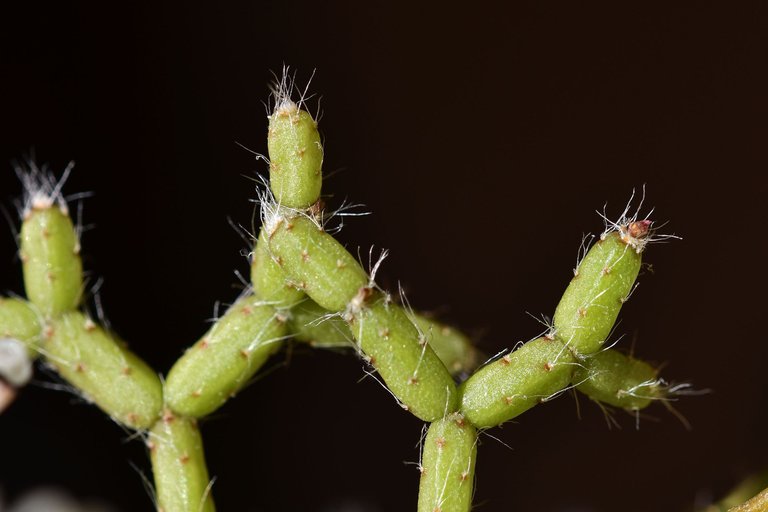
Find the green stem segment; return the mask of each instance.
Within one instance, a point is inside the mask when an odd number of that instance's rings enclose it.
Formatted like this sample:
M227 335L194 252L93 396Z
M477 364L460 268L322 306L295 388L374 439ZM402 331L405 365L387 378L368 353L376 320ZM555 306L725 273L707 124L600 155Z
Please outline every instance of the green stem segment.
M471 340L459 330L415 312L412 316L413 321L435 352L438 357L453 375L465 374L474 370L480 361L480 354L472 344Z
M167 411L159 421L151 429L147 443L150 453L156 489L158 512L214 512L215 508L211 495L211 485L205 461L201 436L194 419L184 418Z
M574 276L558 304L554 317L554 324L557 337L568 345L569 349L578 354L590 354L598 351L608 337L623 304L628 298L632 290L641 265L641 255L616 232L611 232L600 239L588 252L576 270Z
M308 298L291 308L288 324L288 331L295 340L306 343L313 347L322 348L353 348L355 342L347 324L340 316L323 308Z
M633 411L645 408L655 399L663 398L662 388L657 378L657 370L648 364L614 350L605 350L586 357L574 373L573 380L577 390L585 394L594 400L614 406Z
M270 186L277 201L280 205L296 209L306 209L319 199L322 183L322 174L323 150L317 124L308 112L299 109L296 104L289 100L285 100L277 105L273 113L269 118L268 147L270 158Z
M79 254L80 248L78 237L71 220L67 214L57 206L38 209L32 209L26 214L21 227L21 242L20 255L22 262L26 292L29 299L46 317L53 317L76 308L80 301L83 289L82 266Z
M477 430L459 414L452 414L431 424L424 443L421 464L421 477L419 491L418 512L469 512L471 505L477 441Z
M78 389L86 399L93 402L116 421L134 429L148 429L160 415L163 402L162 386L159 378L152 369L117 340L80 312L70 312L51 322L43 346L46 359L62 377Z
M271 303L275 308L290 307L304 300L306 296L295 284L288 280L284 272L269 251L269 245L264 228L262 228L255 246L251 266L251 282L255 294L265 301Z
M0 338L12 338L20 341L24 343L30 358L36 358L38 354L41 341L42 320L36 309L29 303L21 299L0 297Z
M524 345L517 350L483 367L462 384L460 389L461 397L461 411L469 422L479 428L486 428L496 426L513 418L539 403L550 398L570 383L575 367L575 358L564 344L555 339L539 338Z
M285 319L277 310L254 295L249 295L237 301L213 326L210 330L175 363L168 375L165 386L165 398L168 405L175 413L198 418L209 414L217 409L247 383L255 373L280 346L285 334Z
M296 286L303 291L322 307L333 312L343 311L361 288L368 285L368 276L353 256L337 241L311 220L303 215L295 216L286 215L273 219L271 228L268 234L269 248L274 259Z
M457 409L458 399L454 382L446 368L402 309L388 302L385 298L380 297L370 301L358 314L350 317L350 328L370 363L379 373L390 390L402 403L403 407L424 421L434 421Z

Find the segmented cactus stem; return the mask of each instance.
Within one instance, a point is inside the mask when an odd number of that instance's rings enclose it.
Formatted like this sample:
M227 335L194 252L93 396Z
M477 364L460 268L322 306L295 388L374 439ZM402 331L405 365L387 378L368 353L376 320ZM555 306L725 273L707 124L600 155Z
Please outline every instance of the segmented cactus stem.
M113 335L77 309L84 293L78 229L72 223L60 191L71 166L60 180L32 165L19 173L26 190L22 214L20 252L28 301L0 298L0 378L16 383L38 354L85 397L119 423L145 433L154 472L158 507L163 512L209 512L215 510L197 420L215 411L244 386L289 336L317 347L352 347L373 367L402 407L430 425L423 444L418 512L468 512L471 507L478 430L497 426L573 387L600 403L636 411L671 392L652 366L604 346L624 302L632 292L646 244L653 240L650 221L622 215L586 253L556 308L551 332L482 366L457 387L456 382L474 370L479 354L463 334L399 305L375 283L376 266L367 273L353 255L324 229L323 203L321 199L323 148L315 119L290 97L292 85L285 76L276 88L273 112L269 116L268 141L270 169L269 189L261 197L263 223L251 255L251 286L172 367L163 386L157 374ZM7 401L9 387L0 379L0 410Z

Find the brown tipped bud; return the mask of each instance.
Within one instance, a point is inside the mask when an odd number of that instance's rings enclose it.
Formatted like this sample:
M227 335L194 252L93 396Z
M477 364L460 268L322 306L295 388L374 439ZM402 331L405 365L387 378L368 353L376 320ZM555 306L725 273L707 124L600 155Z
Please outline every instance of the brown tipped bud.
M649 232L652 221L648 220L642 220L633 222L628 225L627 230L628 234L633 238L638 239L645 237Z

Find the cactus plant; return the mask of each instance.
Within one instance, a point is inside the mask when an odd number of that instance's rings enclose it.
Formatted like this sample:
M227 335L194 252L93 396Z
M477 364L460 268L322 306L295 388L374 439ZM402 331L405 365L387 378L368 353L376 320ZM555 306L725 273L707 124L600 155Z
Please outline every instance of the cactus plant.
M545 334L487 362L474 372L478 354L467 338L413 311L376 282L377 265L368 270L326 230L326 216L321 196L323 151L315 119L290 97L293 85L286 77L276 88L268 133L270 179L259 192L262 226L254 241L250 287L171 368L164 382L113 333L79 310L84 287L78 235L60 191L66 176L57 181L33 166L21 172L27 192L22 215L21 252L28 302L16 298L0 301L0 334L23 343L31 354L39 354L60 376L117 422L145 437L152 461L158 508L165 512L214 510L213 499L197 420L212 413L244 387L287 338L311 343L312 347L345 346L352 348L381 379L402 408L430 425L424 440L418 507L419 512L467 512L471 507L478 433L501 424L573 387L596 401L635 412L680 391L658 378L656 368L605 346L621 308L632 292L647 244L660 238L649 220L624 212L616 222L609 222L599 240L586 252L554 313L553 327Z

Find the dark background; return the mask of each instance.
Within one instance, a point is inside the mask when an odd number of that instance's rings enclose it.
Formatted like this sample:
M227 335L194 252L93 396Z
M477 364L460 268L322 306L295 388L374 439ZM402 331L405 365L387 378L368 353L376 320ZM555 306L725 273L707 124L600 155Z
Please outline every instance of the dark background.
M340 237L353 248L387 247L391 252L379 279L391 287L402 281L415 307L435 311L472 334L488 355L535 335L541 327L524 312L551 314L571 274L582 234L603 229L596 208L617 217L633 188L647 184L647 203L682 241L650 247L639 289L622 313L623 349L636 337L636 355L666 366L662 375L714 391L675 404L694 426L690 433L660 405L650 407L637 432L629 415L619 414L622 429L609 431L599 409L582 397L580 421L570 395L537 408L492 433L513 449L484 436L478 454L476 510L609 511L686 510L722 493L749 473L768 468L765 301L766 278L765 189L766 151L766 8L749 2L694 2L541 3L393 4L382 2L250 3L118 8L67 2L1 7L0 196L7 209L21 192L9 162L31 152L58 171L72 158L78 162L65 192L94 191L84 204L84 222L96 226L83 237L86 269L105 280L100 295L112 326L154 367L163 372L206 328L215 300L232 301L240 286L232 270L246 271L245 246L226 219L249 226L253 210L251 177L267 168L235 143L266 153L266 102L272 74L290 63L302 86L317 69L309 90L319 95L325 148L326 189L331 207L346 198L366 204L370 217L351 220ZM417 462L421 423L402 411L374 381L362 378L362 364L351 357L299 348L276 356L274 370L202 424L217 505L224 511L390 511L415 509L419 474L402 461ZM134 467L150 475L142 444L71 395L32 384L0 419L0 483L11 500L24 490L50 483L82 497L98 496L123 511L151 510L151 502ZM0 238L0 290L19 293L23 290L11 229ZM56 380L38 370L37 381Z

